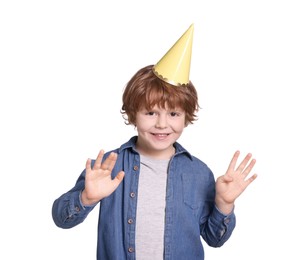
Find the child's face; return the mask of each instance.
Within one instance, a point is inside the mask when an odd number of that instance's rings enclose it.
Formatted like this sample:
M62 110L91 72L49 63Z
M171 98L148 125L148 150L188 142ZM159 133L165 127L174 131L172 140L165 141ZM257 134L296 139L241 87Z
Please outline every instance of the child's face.
M181 109L176 109L170 110L167 108L161 108L156 105L149 111L145 109L140 110L136 115L136 127L138 132L137 149L140 153L146 156L154 157L158 159L169 159L173 155L175 151L173 145L176 140L180 137L185 127L185 112Z

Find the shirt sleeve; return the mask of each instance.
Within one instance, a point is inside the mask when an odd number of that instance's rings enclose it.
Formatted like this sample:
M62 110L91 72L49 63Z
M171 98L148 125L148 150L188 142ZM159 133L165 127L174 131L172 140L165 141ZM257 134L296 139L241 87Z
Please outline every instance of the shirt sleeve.
M81 193L84 188L84 172L79 178L74 188L60 196L59 198L55 200L52 206L52 215L54 222L58 227L66 229L71 228L83 222L87 216L93 209L96 205L96 204L88 206L84 206L81 201Z
M236 218L234 212L234 208L230 214L226 215L220 212L218 208L215 205L212 212L203 227L201 234L204 239L209 246L216 247L221 247L230 237L235 227L236 223Z

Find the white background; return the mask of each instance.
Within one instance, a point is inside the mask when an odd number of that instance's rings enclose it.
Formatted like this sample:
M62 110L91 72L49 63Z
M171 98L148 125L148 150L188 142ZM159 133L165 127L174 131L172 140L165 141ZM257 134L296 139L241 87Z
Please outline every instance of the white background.
M70 230L56 228L51 217L51 207L54 200L73 186L88 157L94 158L100 149L110 150L117 147L135 134L134 128L125 125L120 114L122 92L126 83L137 70L144 66L156 63L191 24L195 25L191 72L190 78L198 90L202 108L197 123L188 127L179 141L186 148L209 165L217 177L224 173L235 150L240 149L243 156L250 151L257 160L255 170L259 177L236 202L237 226L231 238L223 247L216 249L205 246L206 259L307 259L307 224L305 212L307 208L307 128L308 9L304 1L295 0L223 1L139 1L135 0L93 1L32 1L7 1L0 2L0 104L1 220L1 259L95 259L98 207L91 213L84 223Z

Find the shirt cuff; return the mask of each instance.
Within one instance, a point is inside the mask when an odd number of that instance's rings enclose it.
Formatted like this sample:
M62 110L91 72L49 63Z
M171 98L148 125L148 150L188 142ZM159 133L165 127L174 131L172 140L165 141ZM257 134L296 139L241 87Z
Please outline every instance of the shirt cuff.
M222 213L218 208L216 205L215 206L212 213L214 218L215 219L219 221L217 222L224 222L226 224L230 223L230 221L233 222L235 218L234 209L236 207L233 207L232 211L228 214L227 215Z

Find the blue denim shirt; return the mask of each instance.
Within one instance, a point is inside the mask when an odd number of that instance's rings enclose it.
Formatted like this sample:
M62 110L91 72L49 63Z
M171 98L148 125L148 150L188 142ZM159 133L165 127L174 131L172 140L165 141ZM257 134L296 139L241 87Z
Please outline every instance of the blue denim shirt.
M233 212L228 215L223 214L214 206L215 192L215 182L213 174L206 164L186 151L179 143L175 143L176 152L170 161L167 180L164 244L164 260L185 260L189 259L204 260L204 253L201 236L210 247L220 247L228 240L235 226L235 216ZM137 137L135 136L113 152L118 153L118 158L112 173L113 177L120 171L124 170L125 176L123 181L114 193L100 201L98 232L97 260L116 260L135 259L135 227L138 191L138 182L140 166L140 157L135 148ZM88 206L83 206L79 197L84 187L85 169L79 177L74 187L54 201L52 213L55 224L62 228L71 228L83 222L87 216L96 205ZM104 155L104 160L110 152Z

